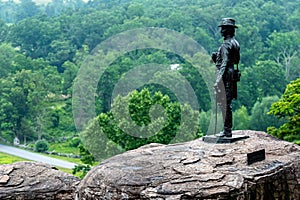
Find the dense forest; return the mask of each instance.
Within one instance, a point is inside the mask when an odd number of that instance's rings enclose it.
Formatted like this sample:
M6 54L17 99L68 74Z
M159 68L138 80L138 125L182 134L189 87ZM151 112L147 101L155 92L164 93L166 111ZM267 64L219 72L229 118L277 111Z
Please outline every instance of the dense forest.
M217 49L222 41L218 25L223 17L234 17L237 22L236 38L241 45L241 61L239 65L242 75L239 85L238 98L233 105L234 129L249 129L266 131L283 139L300 143L299 113L300 99L299 83L300 73L300 0L227 0L223 1L215 0L94 0L85 2L80 0L55 0L46 4L37 4L30 0L22 0L18 3L11 1L0 2L0 103L0 138L11 143L16 136L25 144L31 143L43 139L51 143L61 138L71 139L80 135L74 123L72 103L73 87L79 69L84 66L85 60L97 45L122 32L139 28L155 27L173 30L195 40L204 49L205 55L198 56L202 63L209 62L209 55ZM180 129L184 135L185 126L193 127L196 132L185 139L193 139L207 133L209 121L213 111L209 92L203 77L194 66L181 55L163 50L153 48L151 49L137 49L120 56L106 68L99 80L94 100L97 117L81 130L82 139L93 148L103 149L106 153L99 158L124 150L131 149L150 142L170 143L175 136L175 132ZM175 66L177 73L167 75L160 72L153 74L154 79L159 80L174 79L182 77L189 82L198 100L196 108L191 105L180 105L178 97L172 93L171 89L155 83L142 86L135 91L123 97L117 97L113 102L113 92L116 85L127 72L131 72L135 66L145 65L148 63L156 63L168 67ZM114 116L112 107L122 110L124 104L129 105L128 109L132 119L139 127L162 128L149 137L126 135L126 118ZM149 114L153 105L159 105L153 109L164 109L168 120L151 122L153 116ZM188 113L194 120L189 124L181 125L179 113ZM93 134L96 139L98 134L106 134L106 140L98 141L88 138ZM206 70L213 74L214 68ZM175 70L168 70L171 74Z

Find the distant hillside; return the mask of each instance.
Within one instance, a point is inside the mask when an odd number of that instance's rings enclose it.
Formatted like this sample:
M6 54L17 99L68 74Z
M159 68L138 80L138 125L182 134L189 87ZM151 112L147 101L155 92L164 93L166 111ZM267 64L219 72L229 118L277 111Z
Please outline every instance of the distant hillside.
M50 2L52 2L52 0L33 0L33 2L35 2L37 4L46 4ZM14 0L14 2L18 3L21 1L19 0ZM6 2L9 0L4 0L1 2ZM89 0L84 0L82 1L86 2Z
M53 0L33 0L35 3L40 4L46 4L52 1Z
M46 4L52 1L53 0L34 0L32 1L38 4ZM19 0L14 0L14 2L18 3L21 1ZM4 0L1 2L6 2L9 0Z

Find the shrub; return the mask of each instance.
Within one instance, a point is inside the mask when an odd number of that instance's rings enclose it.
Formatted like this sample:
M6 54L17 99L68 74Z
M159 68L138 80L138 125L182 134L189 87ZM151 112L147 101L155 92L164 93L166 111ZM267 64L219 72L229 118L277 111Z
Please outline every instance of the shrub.
M40 152L44 152L48 150L49 148L49 147L48 143L44 140L38 140L35 144L35 151Z
M69 142L69 146L72 147L78 147L81 142L81 139L79 137L76 137L72 138L73 139Z

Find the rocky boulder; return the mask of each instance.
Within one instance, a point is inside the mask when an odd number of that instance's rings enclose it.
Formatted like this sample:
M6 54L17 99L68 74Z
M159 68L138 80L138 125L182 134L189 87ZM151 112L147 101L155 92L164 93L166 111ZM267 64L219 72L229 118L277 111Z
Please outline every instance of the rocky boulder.
M72 175L62 172L48 165L39 163L29 162L18 162L13 164L7 165L0 165L0 199L2 200L11 199L9 200L15 199L20 200L45 199L49 200L54 199L62 199L66 200L70 199L74 199L73 196L75 188L78 184L80 180Z
M105 199L113 200L116 199L162 199L238 199L300 199L300 147L291 143L279 140L263 132L247 131L237 131L233 134L247 135L251 137L231 144L217 144L205 143L200 139L184 143L167 145L155 144L150 144L137 149L113 157L103 162L98 166L92 169L81 182L76 191L76 199L84 200ZM248 165L247 160L247 154L261 149L265 149L266 159L252 164Z

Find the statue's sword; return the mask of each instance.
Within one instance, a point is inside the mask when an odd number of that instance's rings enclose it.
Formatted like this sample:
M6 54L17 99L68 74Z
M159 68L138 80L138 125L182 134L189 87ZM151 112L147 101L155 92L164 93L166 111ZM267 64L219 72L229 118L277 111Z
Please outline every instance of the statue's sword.
M216 94L215 107L215 125L214 129L215 127L214 134L215 136L217 132L217 92Z

